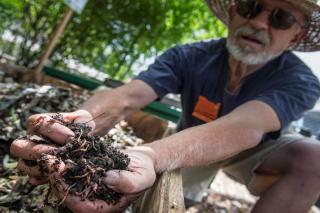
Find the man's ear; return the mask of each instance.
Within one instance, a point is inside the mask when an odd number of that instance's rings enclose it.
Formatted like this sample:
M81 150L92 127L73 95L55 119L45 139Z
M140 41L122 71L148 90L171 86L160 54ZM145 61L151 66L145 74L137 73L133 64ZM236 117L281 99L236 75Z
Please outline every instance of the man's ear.
M301 31L300 29L300 33L299 31L290 42L290 47L294 47L296 44L297 43L303 39L307 34L308 30L306 29L302 29Z

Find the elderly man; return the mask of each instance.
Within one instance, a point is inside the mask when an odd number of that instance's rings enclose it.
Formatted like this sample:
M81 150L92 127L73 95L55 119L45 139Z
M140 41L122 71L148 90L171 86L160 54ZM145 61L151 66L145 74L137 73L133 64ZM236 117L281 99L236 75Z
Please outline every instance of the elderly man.
M169 93L181 94L183 112L178 133L153 143L126 151L131 159L128 171L109 171L104 181L110 188L126 194L116 206L108 205L102 201L82 202L76 197L68 196L64 203L74 212L101 212L120 211L154 183L156 174L180 168L190 168L183 171L186 197L195 200L200 199L200 192L207 187L218 169L222 169L239 181L245 184L251 192L260 196L252 212L307 212L317 199L320 193L320 144L297 135L283 135L283 131L290 122L300 117L304 111L312 108L320 95L320 87L317 79L306 65L293 55L290 50L307 51L320 50L320 8L313 0L238 0L234 2L227 0L207 0L209 6L213 11L229 28L229 38L175 47L164 53L149 68L130 83L112 91L103 91L93 96L78 111L63 114L65 119L80 122L87 121L103 113L105 114L90 122L96 134L105 134L110 127L130 113L141 108L157 98ZM46 183L46 177L41 177L36 166L28 167L23 159L36 160L40 154L54 148L24 140L17 140L12 144L11 153L20 157L19 168L30 175L30 181L35 184ZM56 123L50 125L50 132L45 128L47 120L36 131L54 140L58 143L64 143L74 132ZM39 116L34 114L28 121L30 129ZM57 196L62 196L65 186L56 186ZM49 174L49 181L54 181L54 176L64 169L62 164L57 173Z

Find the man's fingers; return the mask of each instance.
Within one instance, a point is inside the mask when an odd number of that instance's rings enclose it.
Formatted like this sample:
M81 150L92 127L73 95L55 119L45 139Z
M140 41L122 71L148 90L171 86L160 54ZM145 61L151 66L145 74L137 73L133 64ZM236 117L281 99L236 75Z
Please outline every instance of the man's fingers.
M59 144L65 144L66 142L69 138L74 136L74 135L73 131L66 127L58 121L52 118L51 118L49 114L39 114L31 116L30 116L27 121L27 126L28 132L33 133L47 137L53 141Z
M56 158L55 156L51 155L46 155L44 159L42 160L44 160L50 176L60 177L61 173L63 172L65 168L65 164L61 161ZM52 179L51 177L50 179Z
M123 170L112 170L108 171L106 176L103 180L106 185L110 188L118 192L131 194L143 191L150 187L151 187L155 180L155 174L145 174L147 173L141 174L141 173Z
M79 213L95 212L96 213L116 212L123 212L117 208L119 207L117 207L112 205L108 205L105 201L99 200L97 199L93 201L85 200L86 201L81 201L81 198L76 196L68 195L65 200L64 202L68 207L71 211Z
M96 213L117 212L123 212L131 203L139 198L143 193L138 193L140 194L125 195L122 197L116 205L110 205L105 202L105 201L97 199L93 201L89 201L89 200L82 201L80 197L73 196L71 195L67 195L64 201L64 203L71 211L79 213L96 212Z
M65 193L68 188L64 183L63 186L64 190L63 192L59 191L58 190L53 188L53 192L58 196L71 211L78 213L97 212L95 213L117 212L123 212L131 203L139 198L144 192L141 192L136 194L124 195L119 201L116 205L110 205L105 202L105 201L97 199L93 201L86 200L84 201L79 197Z
M116 208L122 211L123 211L131 204L135 201L145 193L145 191L142 192L134 194L128 194L123 196L116 205Z
M18 162L17 168L22 172L30 176L41 176L40 169L39 171L39 167L38 165L32 166L28 166L23 159L20 159Z
M60 199L65 200L68 193L67 193L70 188L63 180L61 176L65 169L65 164L61 161L58 160L55 156L47 155L45 161L46 166L48 171L48 176L50 184L51 185L54 192Z
M47 183L48 182L48 178L40 177L31 177L30 176L29 181L32 185L42 185Z
M10 148L10 151L12 155L28 160L36 160L40 157L42 153L46 153L50 151L55 149L55 147L53 146L43 144L39 144L25 139L16 139L12 144Z
M93 201L85 200L83 201L80 197L69 194L68 190L70 189L70 186L66 185L63 181L58 181L52 189L53 191L57 196L72 212L79 213L95 212L96 213L117 212L121 212L123 211L119 210L119 206L110 205L105 202L106 201L99 200L97 199Z

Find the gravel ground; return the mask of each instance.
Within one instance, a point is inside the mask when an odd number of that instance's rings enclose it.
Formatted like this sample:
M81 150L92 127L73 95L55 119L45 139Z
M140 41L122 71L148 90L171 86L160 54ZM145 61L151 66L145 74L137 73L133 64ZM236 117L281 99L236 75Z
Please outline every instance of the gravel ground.
M201 205L193 206L189 208L184 212L189 213L200 213L204 212L204 213L208 212L219 213L247 213L251 212L252 207L258 198L250 194L244 185L238 183L231 179L221 171L217 175L208 192L208 196L204 199ZM320 213L320 211L317 207L313 207L309 213Z

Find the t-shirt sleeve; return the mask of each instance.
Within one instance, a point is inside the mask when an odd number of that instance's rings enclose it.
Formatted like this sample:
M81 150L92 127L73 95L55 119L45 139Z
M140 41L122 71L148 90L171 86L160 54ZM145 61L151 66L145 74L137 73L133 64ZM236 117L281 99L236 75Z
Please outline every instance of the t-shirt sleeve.
M156 59L154 63L148 67L146 71L140 73L135 79L144 81L146 83L156 92L159 98L161 98L169 93L180 94L182 89L183 83L182 69L184 70L181 65L185 64L184 59L182 48L181 46L177 46L170 49Z
M278 80L273 85L273 89L268 89L256 97L256 100L259 100L271 106L278 116L280 120L282 128L286 127L293 121L301 118L305 111L313 108L320 95L320 91L319 80L305 66L300 68L296 68L288 73L288 75L280 76Z

